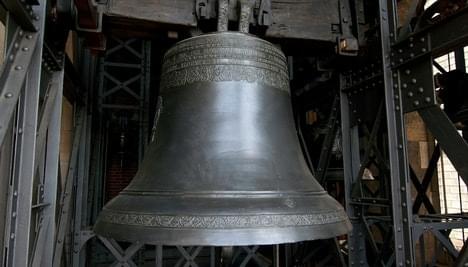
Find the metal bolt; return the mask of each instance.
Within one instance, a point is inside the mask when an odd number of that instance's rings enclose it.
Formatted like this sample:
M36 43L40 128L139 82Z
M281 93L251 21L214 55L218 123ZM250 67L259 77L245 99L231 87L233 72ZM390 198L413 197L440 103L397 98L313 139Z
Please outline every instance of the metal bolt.
M414 106L419 106L420 102L417 100L416 99L413 103Z
M11 93L6 93L5 96L5 98L9 98L13 97L13 94Z
M408 94L408 97L413 97L414 93L413 95L413 92L408 92L407 96Z
M16 65L15 70L21 70L24 68L21 66L17 66Z

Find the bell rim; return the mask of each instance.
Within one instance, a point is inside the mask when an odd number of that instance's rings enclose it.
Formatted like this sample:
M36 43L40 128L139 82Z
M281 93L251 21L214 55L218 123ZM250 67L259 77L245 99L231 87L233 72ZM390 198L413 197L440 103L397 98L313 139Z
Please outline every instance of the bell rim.
M106 222L97 223L93 230L100 236L113 238L118 241L127 242L138 242L143 244L156 245L179 246L234 246L257 245L267 245L292 243L322 239L326 239L346 234L352 230L352 226L348 219L345 219L334 223L304 226L279 227L238 229L206 229L202 230L196 229L175 229L159 228L155 229L148 227L137 227L125 225L119 225Z

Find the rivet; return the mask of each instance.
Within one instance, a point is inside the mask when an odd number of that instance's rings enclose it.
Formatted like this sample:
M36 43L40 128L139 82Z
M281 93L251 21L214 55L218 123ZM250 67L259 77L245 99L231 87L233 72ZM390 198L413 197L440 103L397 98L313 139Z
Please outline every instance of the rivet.
M416 100L413 102L414 106L419 106L420 102L417 100Z
M399 53L403 53L403 50L401 49L398 50Z
M425 42L425 38L423 36L421 39L420 37L420 42Z
M394 97L395 99L399 99L399 95L395 95Z
M13 94L11 93L6 93L5 96L5 98L9 98L13 97Z
M410 43L409 46L410 48L414 47L413 43Z
M409 37L409 41L412 42L413 42L414 38L413 37Z
M15 70L21 70L24 68L21 66L17 66L16 65Z
M413 92L408 92L407 96L408 94L408 97L413 97L414 93L413 95Z
M423 93L424 91L423 87L419 87L418 90L419 93Z
M17 215L17 213L16 212L12 212L12 216L14 219Z
M403 149L403 145L401 144L399 144L398 147L399 149ZM405 190L402 186L402 190L404 191Z
M399 266L403 266L403 263L401 262L400 261Z
M403 218L403 222L407 223L405 222L407 222L407 218Z
M23 36L24 33L23 30L20 30L19 32L19 36Z
M16 48L16 50L19 46L19 43L15 42L14 44L14 48Z
M402 203L402 206L405 207L406 207L406 203Z
M405 73L408 75L412 72L408 69L404 71L406 72Z
M401 187L401 191L404 192L406 191L406 188L405 187Z
M398 245L398 249L402 250L402 245Z
M34 37L31 35L27 35L26 38L28 39L32 39Z
M23 129L21 128L18 129L18 134L22 134L23 133Z
M418 81L414 78L410 81L414 84L418 83L416 82Z
M399 226L397 229L398 232L401 232L401 228Z
M430 97L426 97L425 100L425 102L430 103L431 102L431 98Z
M422 50L421 50L423 53L427 51L427 49L426 48L422 48Z
M10 61L13 61L14 59L14 55L10 55L9 58Z
M410 57L413 58L415 56L414 53L410 53Z
M24 47L23 46L22 51L26 51L24 52L29 51L29 48L28 47Z
M401 57L399 60L400 64L401 63L404 61Z
M13 194L15 197L18 195L18 192L15 190Z
M408 86L405 82L402 86L403 88L407 88Z
M398 84L395 83L393 87L396 89L398 88Z
M400 106L397 105L395 108L398 112L400 110Z
M10 238L11 239L15 239L15 233L11 233Z
M393 73L393 77L396 78L398 77L398 74L397 73Z
M36 21L39 20L39 16L37 15L35 15L34 17L34 21L35 19Z

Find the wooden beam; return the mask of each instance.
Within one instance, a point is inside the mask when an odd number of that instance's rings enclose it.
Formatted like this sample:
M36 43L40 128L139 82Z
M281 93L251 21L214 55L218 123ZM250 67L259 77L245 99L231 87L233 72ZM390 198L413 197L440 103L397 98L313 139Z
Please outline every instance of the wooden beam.
M276 38L304 39L334 42L339 34L339 23L340 19L339 12L338 0L330 0L326 1L320 0L271 0L273 22L266 32L266 37ZM129 27L138 27L138 25L151 24L161 26L168 30L178 30L182 28L194 28L198 25L195 13L195 0L112 0L108 2L107 10L105 14L109 17L109 21L118 21L124 19L128 21L132 21L135 23L128 23ZM230 20L237 20L237 9L234 4L231 8Z

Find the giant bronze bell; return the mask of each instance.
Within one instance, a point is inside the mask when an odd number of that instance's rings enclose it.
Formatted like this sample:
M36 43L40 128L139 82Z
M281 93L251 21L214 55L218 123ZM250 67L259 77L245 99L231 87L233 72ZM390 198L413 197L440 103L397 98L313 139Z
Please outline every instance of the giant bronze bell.
M285 57L281 50L270 43L246 33L225 31L199 36L181 41L166 53L164 60L161 85L162 105L155 134L138 172L130 185L104 207L95 226L96 234L124 241L171 245L207 245L222 246L284 243L329 238L346 233L351 228L348 219L341 205L327 194L310 173L303 157L294 125L289 93L289 83ZM226 8L221 0L219 30L227 29ZM239 27L246 31L246 23L244 13ZM243 13L249 10L242 8Z

